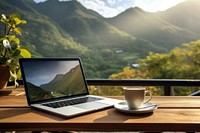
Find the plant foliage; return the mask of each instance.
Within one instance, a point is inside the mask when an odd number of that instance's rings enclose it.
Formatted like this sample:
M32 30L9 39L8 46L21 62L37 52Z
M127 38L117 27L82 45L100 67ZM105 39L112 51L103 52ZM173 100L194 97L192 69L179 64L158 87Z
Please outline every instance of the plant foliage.
M25 20L21 20L19 15L15 14L8 15L2 14L0 20L4 27L2 32L0 35L0 65L2 64L9 65L10 71L11 76L10 79L16 81L17 77L19 74L19 66L18 59L21 57L27 58L31 57L31 55L27 49L21 46L20 45L20 40L17 36L17 35L21 35L21 28L18 27L18 25L22 24L26 24L26 22Z

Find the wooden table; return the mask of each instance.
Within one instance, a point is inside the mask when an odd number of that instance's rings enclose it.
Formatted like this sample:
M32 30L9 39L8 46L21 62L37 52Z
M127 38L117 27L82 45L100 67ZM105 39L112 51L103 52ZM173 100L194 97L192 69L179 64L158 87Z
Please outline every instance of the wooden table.
M10 95L8 96L0 96L0 130L3 131L200 131L200 97L185 96L181 97L175 96L153 96L152 102L156 103L159 105L158 109L154 111L154 113L142 115L129 115L118 112L115 108L111 108L106 110L96 112L69 119L62 118L51 114L46 113L31 109L27 105L25 96L18 96ZM122 98L121 96L114 98Z

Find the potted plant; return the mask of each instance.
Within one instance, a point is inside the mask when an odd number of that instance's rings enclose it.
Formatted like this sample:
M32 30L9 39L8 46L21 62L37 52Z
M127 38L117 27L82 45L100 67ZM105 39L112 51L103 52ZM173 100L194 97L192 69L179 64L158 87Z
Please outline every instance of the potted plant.
M25 58L30 58L31 56L30 52L25 48L21 46L20 45L20 41L17 35L21 35L21 29L17 26L21 24L26 24L26 22L25 20L21 20L19 15L15 14L8 15L2 14L0 17L0 30L2 30L2 32L0 32L0 89L5 88L5 85L6 87L8 81L14 81L15 85L15 87L18 85L16 81L21 75L20 76L20 71L18 59L22 57Z

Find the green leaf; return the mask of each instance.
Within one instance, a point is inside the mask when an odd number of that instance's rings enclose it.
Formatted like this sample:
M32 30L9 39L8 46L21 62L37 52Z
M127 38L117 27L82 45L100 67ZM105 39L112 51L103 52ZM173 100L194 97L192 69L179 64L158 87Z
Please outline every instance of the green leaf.
M19 47L18 44L12 44L11 47L12 50L14 51Z
M25 58L31 58L31 54L27 49L23 48L21 48L21 52L20 55Z
M9 36L7 37L10 42L14 42L19 45L20 44L20 40L14 35Z
M18 49L16 50L15 51L12 55L12 57L14 57L20 55L21 51Z
M7 37L10 42L15 38L16 38L15 35L11 35Z
M15 28L14 30L17 34L21 35L21 29L19 28Z
M20 24L21 22L21 20L19 18L15 18L13 19L16 25Z
M6 39L5 37L1 37L0 39L0 43L1 42Z
M14 38L12 41L19 45L20 44L20 40L18 38Z
M21 20L22 25L23 24L26 24L28 22L25 20Z

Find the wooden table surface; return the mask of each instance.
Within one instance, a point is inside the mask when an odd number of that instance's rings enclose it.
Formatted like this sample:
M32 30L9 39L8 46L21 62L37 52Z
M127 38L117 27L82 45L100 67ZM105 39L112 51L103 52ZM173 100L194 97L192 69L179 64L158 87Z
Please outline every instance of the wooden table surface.
M26 97L23 95L18 96L14 95L4 96L0 96L0 130L3 131L66 131L200 131L200 97L184 96L154 96L151 102L158 104L158 109L153 112L154 113L139 115L130 115L122 113L113 108L108 109L72 118L68 119L64 118L51 114L32 109L27 106ZM114 98L123 99L122 95Z

